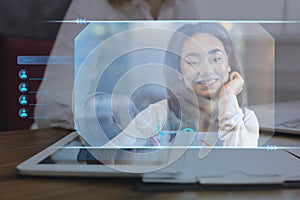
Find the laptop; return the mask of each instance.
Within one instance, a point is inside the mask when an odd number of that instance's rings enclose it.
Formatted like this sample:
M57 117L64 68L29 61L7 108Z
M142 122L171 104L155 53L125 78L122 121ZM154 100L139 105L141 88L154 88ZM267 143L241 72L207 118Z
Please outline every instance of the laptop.
M261 130L270 131L276 131L274 132L293 134L300 135L300 114L299 110L300 106L300 100L293 100L295 101L277 102L275 104L263 104L250 106L250 110L251 108L255 113L258 119L260 127ZM275 111L275 116L274 113L274 109Z

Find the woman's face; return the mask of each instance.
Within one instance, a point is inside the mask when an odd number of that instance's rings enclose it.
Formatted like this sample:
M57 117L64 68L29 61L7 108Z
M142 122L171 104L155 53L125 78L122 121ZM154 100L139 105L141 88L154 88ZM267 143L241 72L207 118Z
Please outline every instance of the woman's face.
M186 40L183 45L181 55L181 72L182 72L185 84L189 89L193 89L197 94L208 98L212 98L216 96L221 87L228 81L229 74L228 69L228 57L222 42L215 37L207 33L201 33L193 36Z

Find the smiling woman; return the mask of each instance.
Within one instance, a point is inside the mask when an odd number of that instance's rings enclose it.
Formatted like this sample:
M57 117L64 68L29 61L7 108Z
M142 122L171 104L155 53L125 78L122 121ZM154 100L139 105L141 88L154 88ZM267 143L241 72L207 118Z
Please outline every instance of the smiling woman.
M203 33L195 35L184 43L182 50L181 70L186 80L191 82L194 90L200 95L208 98L215 97L223 84L228 81L229 75L227 67L228 63L227 55L222 42L215 37L209 34ZM200 41L207 41L201 45Z
M180 131L189 128L198 132L206 132L206 137L199 139L195 138L193 144L205 146L223 145L226 146L253 147L257 146L259 134L259 127L257 119L253 111L246 108L246 93L242 67L239 63L234 46L226 29L217 23L199 23L197 24L186 24L174 32L169 42L165 57L165 74L169 97L170 98L151 105L136 116L135 118L123 132L109 142L111 146L115 144L132 145L125 141L131 141L132 137L139 136L144 133L153 133L154 138L156 136L151 129L154 122L161 122L159 125L161 129ZM141 126L142 119L149 119L148 126ZM135 140L134 144L143 145L142 141ZM151 136L147 134L147 137L143 137L145 144L148 144L146 138ZM178 73L170 73L170 69L175 71ZM130 137L123 133L130 133ZM173 137L174 142L177 136Z
M170 110L178 119L192 121L198 126L198 131L213 132L218 132L218 138L211 138L210 141L206 141L207 144L215 145L219 139L225 146L257 146L259 126L255 114L246 107L247 103L246 92L243 76L243 69L232 41L228 33L224 27L217 23L200 23L196 24L188 24L181 27L175 32L169 42L168 52L166 53L165 64L171 67L181 73L181 77L175 77L165 76L169 85L175 86L175 94L169 90L168 105ZM197 102L191 101L189 93L195 93L197 97ZM201 115L197 118L190 114L199 109ZM176 89L178 88L188 88L186 89Z
M196 25L188 24L181 27L173 35L169 42L168 52L165 59L165 64L185 74L185 78L192 83L198 81L195 79L199 78L199 81L205 81L208 87L210 83L209 81L218 80L223 84L227 82L229 77L229 72L232 71L231 76L236 74L233 72L238 72L243 78L243 68L240 61L232 41L228 33L224 27L217 23L200 23ZM247 101L246 86L242 85L243 90L238 92L237 98L240 106L247 106ZM215 96L217 91L210 90L208 93L207 91L205 97ZM172 80L172 77L166 77L171 85L175 84L177 80ZM205 84L203 84L204 88L205 90ZM220 89L219 87L214 90ZM177 54L171 53L176 52Z

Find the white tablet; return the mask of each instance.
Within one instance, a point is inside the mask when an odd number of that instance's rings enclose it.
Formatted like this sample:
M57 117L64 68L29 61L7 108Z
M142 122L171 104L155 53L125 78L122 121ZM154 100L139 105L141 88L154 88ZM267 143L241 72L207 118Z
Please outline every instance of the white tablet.
M41 176L39 175L54 176L75 176L96 177L94 176L103 177L140 177L143 173L141 172L147 172L155 171L155 169L160 169L166 166L169 155L169 151L160 151L159 156L146 157L144 153L139 157L135 156L135 160L129 157L124 155L123 151L131 152L136 150L130 149L122 149L93 148L94 151L102 152L97 155L98 159L95 158L90 152L92 148L87 147L83 145L79 136L76 132L73 132L68 135L39 153L17 166L18 173L21 175L34 175ZM178 168L168 169L168 174L178 173ZM134 170L133 167L143 169L140 173L139 170ZM144 150L149 152L149 147L145 147ZM112 156L114 160L112 164ZM139 151L143 150L141 147ZM135 173L131 172L135 171Z
M101 161L97 159L89 152L90 148L83 145L77 133L73 132L46 149L17 166L17 169L20 175L51 176L97 177L133 177L142 177L144 182L184 183L195 183L208 184L212 185L217 184L276 184L299 183L299 156L289 150L282 148L275 151L264 148L213 148L209 155L204 158L199 158L199 147L191 145L185 154L172 163L168 163L170 156L170 148L166 148L167 151L151 151L160 153L160 156L148 157L135 157L134 163L130 157L122 156L122 151L132 151L137 149L110 149L98 148L102 153ZM104 163L109 162L113 152L114 163L110 164ZM142 170L133 172L133 168ZM149 146L143 149L149 151ZM145 173L146 170L152 173Z

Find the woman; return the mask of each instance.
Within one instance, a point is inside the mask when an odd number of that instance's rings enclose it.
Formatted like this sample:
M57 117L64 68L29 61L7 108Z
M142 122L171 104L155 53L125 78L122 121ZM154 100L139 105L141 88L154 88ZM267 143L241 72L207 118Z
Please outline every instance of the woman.
M244 81L242 77L242 69L241 65L238 61L233 44L226 29L217 23L200 23L195 25L191 24L185 25L178 29L173 35L169 42L168 50L165 59L165 65L177 72L178 76L170 76L167 72L166 76L169 92L169 99L161 101L151 105L136 116L135 118L124 131L107 144L110 145L144 145L147 140L151 141L153 145L160 145L153 136L153 125L157 122L163 122L157 126L163 129L183 129L179 122L190 122L187 124L194 126L192 130L197 129L197 132L208 132L207 137L201 141L203 145L211 146L216 145L218 138L224 146L249 146L253 147L257 146L259 134L259 126L254 112L246 108L246 92L244 88ZM210 132L217 132L217 139Z

